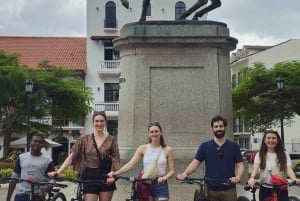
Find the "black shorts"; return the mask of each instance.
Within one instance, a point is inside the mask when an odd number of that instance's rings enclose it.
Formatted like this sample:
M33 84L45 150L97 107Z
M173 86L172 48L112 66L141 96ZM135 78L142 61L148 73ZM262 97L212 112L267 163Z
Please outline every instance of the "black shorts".
M259 200L264 200L268 197L272 196L273 192L274 191L270 188L265 187L261 186L259 192ZM279 190L276 190L278 197L278 201L284 201L288 200L288 192L287 190L283 190L277 189Z
M93 194L98 194L101 192L107 192L116 190L116 186L115 183L110 185L106 184L107 183L96 184L90 183L92 184L84 184L83 187L83 194L88 194L86 193ZM106 174L108 173L98 168L85 168L85 169L82 176L82 180L95 180L99 179L100 181L104 176L108 175Z

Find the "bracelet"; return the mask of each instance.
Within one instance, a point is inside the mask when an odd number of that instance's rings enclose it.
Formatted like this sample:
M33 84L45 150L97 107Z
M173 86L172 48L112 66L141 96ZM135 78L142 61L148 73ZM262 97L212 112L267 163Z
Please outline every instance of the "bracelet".
M255 178L255 176L251 175L250 178Z

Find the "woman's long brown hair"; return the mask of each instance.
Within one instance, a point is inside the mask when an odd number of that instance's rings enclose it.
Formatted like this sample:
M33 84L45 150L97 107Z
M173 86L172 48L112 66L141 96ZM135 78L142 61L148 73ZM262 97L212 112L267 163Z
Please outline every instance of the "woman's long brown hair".
M149 123L148 126L148 132L149 130L152 126L157 126L159 129L161 133L162 131L162 130L161 126L159 122L152 122L154 123ZM166 147L165 141L163 135L160 135L160 143L161 147L164 147L162 148ZM149 143L153 142L152 141L151 137L150 139L149 137Z
M287 171L287 160L283 143L277 131L269 130L268 130L264 132L264 134L261 145L259 153L261 163L260 164L260 169L265 169L266 167L266 157L268 149L266 144L265 143L266 135L272 133L270 134L275 134L277 137L278 144L275 146L275 150L274 150L277 156L277 163L279 166L280 171L283 171L285 174Z

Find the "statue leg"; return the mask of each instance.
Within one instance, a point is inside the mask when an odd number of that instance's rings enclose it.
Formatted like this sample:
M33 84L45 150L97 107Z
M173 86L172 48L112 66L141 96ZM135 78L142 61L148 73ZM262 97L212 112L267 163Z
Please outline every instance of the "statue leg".
M209 1L207 0L198 0L194 5L187 10L180 16L175 20L183 20L194 12L202 6L206 4Z
M128 9L129 7L129 1L127 0L121 0L122 5L126 8Z
M150 0L143 0L142 10L141 17L139 21L146 21L146 16L148 7L150 3Z
M203 16L203 15L216 8L221 6L221 1L219 0L211 0L212 2L212 4L211 4L207 7L195 13L194 18L193 16L193 20L197 20L198 18Z

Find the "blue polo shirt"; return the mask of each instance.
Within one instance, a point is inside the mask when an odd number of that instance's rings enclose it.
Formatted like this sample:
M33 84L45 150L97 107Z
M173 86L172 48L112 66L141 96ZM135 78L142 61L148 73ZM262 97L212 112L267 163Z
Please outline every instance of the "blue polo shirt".
M243 160L238 144L234 142L227 140L225 142L220 148L214 140L210 140L201 144L196 154L195 159L201 162L205 161L206 168L205 169L205 178L216 179L227 180L230 178L235 176L235 167L236 163L243 162ZM227 186L221 185L216 182L209 182L208 185L209 189L219 191L225 190L233 187L236 185Z

